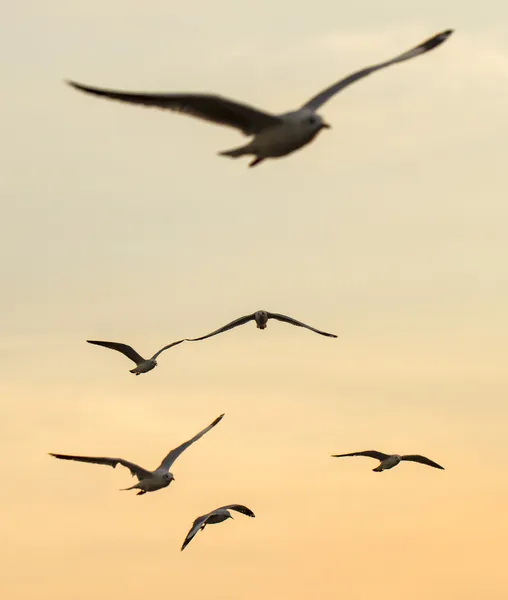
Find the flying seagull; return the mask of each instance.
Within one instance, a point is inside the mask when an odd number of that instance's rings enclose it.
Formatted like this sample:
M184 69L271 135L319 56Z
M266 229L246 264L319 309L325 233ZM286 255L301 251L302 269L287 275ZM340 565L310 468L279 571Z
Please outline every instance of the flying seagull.
M87 340L88 343L101 346L118 351L136 363L136 367L130 370L130 373L133 373L137 376L153 369L157 366L157 357L164 351L185 341L183 339L165 346L157 352L149 359L145 359L141 356L130 346L122 343L103 341Z
M121 458L95 457L78 456L52 453L49 454L58 459L78 461L110 466L114 468L119 464L129 469L132 475L137 477L138 483L131 487L122 489L121 491L136 489L140 490L136 495L142 495L148 492L153 492L168 486L175 479L170 469L177 458L190 446L219 423L223 419L224 413L217 418L208 426L193 437L179 446L170 451L158 467L154 471L150 471L143 468L136 464Z
M220 155L235 158L245 155L253 155L254 159L248 165L252 167L260 163L265 159L285 156L310 143L322 129L331 127L316 112L320 107L337 93L351 84L380 69L411 59L427 52L443 43L454 31L450 29L437 34L413 48L389 60L361 69L338 81L309 100L297 110L277 115L271 114L252 107L217 95L188 93L150 93L119 91L88 86L72 81L66 83L84 92L126 102L170 110L186 114L218 124L235 128L247 136L253 136L252 140L244 146L221 152Z
M187 339L184 341L199 341L229 330L246 323L252 320L256 322L257 328L264 329L267 327L267 321L272 318L281 321L300 327L306 328L319 334L328 337L337 338L336 334L333 334L321 331L310 326L285 315L261 310L237 319L211 333L201 337L191 339Z
M379 460L380 464L372 471L379 472L390 469L398 465L402 461L408 461L420 463L425 465L444 470L444 467L425 457L420 455L403 455L393 454L391 455L373 450L369 450L365 451L355 452L347 454L333 455L331 457L339 457L362 456L370 457Z
M181 548L182 552L198 532L200 530L204 530L207 525L220 523L230 518L233 519L233 517L229 511L234 510L251 517L256 517L250 509L245 506L237 504L231 504L216 509L208 513L197 518L189 531Z

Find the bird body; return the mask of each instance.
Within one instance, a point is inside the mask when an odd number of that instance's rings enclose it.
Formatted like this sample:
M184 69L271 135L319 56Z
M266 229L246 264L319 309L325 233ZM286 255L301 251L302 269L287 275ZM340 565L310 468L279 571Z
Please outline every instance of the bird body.
M137 376L146 373L150 371L156 367L158 363L155 359L147 359L137 365L132 369L128 372L135 374Z
M259 329L264 329L267 327L268 317L269 319L269 314L267 311L261 310L254 313L254 319L256 323L256 327Z
M393 468L398 465L401 461L401 456L396 454L389 456L385 459L381 461L380 465L372 471L378 472L382 472L383 470L387 470Z
M331 128L319 116L308 110L304 109L284 114L280 116L281 123L261 131L246 145L232 150L221 152L220 155L229 156L234 158L245 155L254 155L256 164L267 158L276 158L285 156L301 148L311 142L323 128Z
M172 481L174 481L174 476L170 473L156 470L148 477L139 480L137 484L127 488L124 488L120 491L127 491L135 489L139 489L140 490L137 495L141 495L145 493L159 490L169 486Z
M234 519L228 509L218 509L213 514L209 516L205 523L200 527L202 531L207 525L220 523L230 518Z
M254 166L266 159L286 156L310 143L322 129L331 127L316 113L320 107L336 94L353 83L383 68L411 59L429 51L441 44L452 34L452 30L446 30L429 38L415 47L389 60L378 63L355 72L331 85L313 97L297 110L276 115L252 107L217 95L184 93L169 94L161 93L128 92L98 88L71 81L67 82L80 91L98 96L135 104L160 108L186 114L221 125L232 127L253 138L246 145L218 153L221 155L235 158L245 155L255 155L249 166Z

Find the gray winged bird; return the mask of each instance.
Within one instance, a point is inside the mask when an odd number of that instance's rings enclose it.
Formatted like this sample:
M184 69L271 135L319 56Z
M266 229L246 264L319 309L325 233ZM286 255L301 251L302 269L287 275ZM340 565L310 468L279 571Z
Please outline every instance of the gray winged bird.
M425 457L420 455L402 455L394 454L390 455L374 450L366 450L368 451L363 451L346 454L332 455L332 457L341 457L364 456L376 459L380 461L380 464L372 470L375 472L381 472L392 468L398 465L402 461L408 461L415 462L436 468L444 470L444 467Z
M103 341L87 340L88 343L101 346L118 351L136 363L136 367L129 371L137 376L153 369L157 366L157 357L164 351L185 341L183 339L167 345L162 348L149 359L145 359L141 356L130 346L122 343Z
M190 446L218 424L222 419L224 415L223 413L209 425L192 438L169 452L158 467L154 471L150 471L143 468L136 464L121 458L95 457L80 456L50 453L51 456L60 459L77 461L110 466L114 468L119 464L129 469L132 475L137 477L138 483L131 487L122 489L121 491L136 489L140 490L136 495L142 495L148 492L152 492L167 487L175 479L173 475L169 470L178 457Z
M425 53L440 45L452 34L453 30L445 30L392 59L361 69L335 83L312 98L297 110L277 115L271 114L217 95L188 93L151 93L119 91L93 87L71 81L67 83L84 92L121 101L169 110L186 114L218 124L235 128L253 139L245 145L231 150L220 152L220 155L236 158L245 155L255 156L249 166L255 166L265 159L285 156L310 143L322 129L331 127L315 112L327 101L344 88L378 70L413 58Z
M200 530L204 530L207 525L220 523L230 518L233 519L233 517L229 511L234 510L251 517L255 517L254 512L245 506L237 504L231 504L216 509L206 514L199 517L195 520L182 545L181 550L183 551L185 548Z
M338 338L335 334L324 332L310 326L285 315L261 310L237 319L207 335L197 338L187 339L184 341L200 341L244 324L252 320L256 322L257 328L262 329L266 329L268 319L273 319L288 323L296 326L306 328L319 334L327 337Z

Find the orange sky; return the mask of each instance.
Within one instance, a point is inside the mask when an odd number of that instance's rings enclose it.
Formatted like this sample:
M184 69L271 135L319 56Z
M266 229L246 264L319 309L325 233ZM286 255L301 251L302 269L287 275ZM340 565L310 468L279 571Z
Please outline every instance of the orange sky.
M505 600L508 481L506 470L508 408L506 178L508 67L508 7L498 0L467 7L460 1L415 3L361 0L348 7L326 0L303 6L284 0L262 0L250 6L231 0L146 3L90 0L86 5L29 0L6 8L3 57L4 107L2 114L2 306L0 435L3 527L1 592L10 600L127 600L160 594L195 600L324 599L429 600ZM320 110L332 127L299 153L249 170L245 160L232 161L215 155L242 142L238 133L187 118L89 98L63 85L64 78L124 89L215 92L276 112L291 110L346 73L397 54L448 26L457 31L439 50L356 83ZM181 345L160 356L157 370L133 378L127 358L85 343L86 338L128 342L146 356L173 340L201 335L258 308L284 313L340 336L336 341L273 320L262 333L251 324L199 343ZM133 484L128 470L56 461L47 452L121 456L153 469L168 451L196 433L224 411L225 419L176 461L170 488L140 497L117 490ZM328 455L366 449L426 455L446 467L443 472L407 462L384 474L371 473L376 463L366 458L333 459ZM179 549L194 517L229 502L246 504L257 514L205 529L182 554Z

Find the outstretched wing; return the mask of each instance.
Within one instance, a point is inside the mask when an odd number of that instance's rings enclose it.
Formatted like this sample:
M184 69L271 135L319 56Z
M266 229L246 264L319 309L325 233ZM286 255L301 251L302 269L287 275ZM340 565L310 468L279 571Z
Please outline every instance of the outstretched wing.
M138 365L144 361L143 357L140 356L131 346L121 343L102 341L87 340L88 343L101 346L121 352L123 354L134 362Z
M189 440L185 442L176 448L170 451L168 455L164 459L158 468L159 469L167 470L168 472L172 465L179 456L183 452L190 446L204 435L214 427L221 421L225 414L221 414L220 416L215 419L212 423Z
M165 346L161 349L155 354L153 355L152 360L154 360L164 351L185 341L187 341L183 339L176 342L174 342Z
M254 135L265 129L282 123L278 117L243 104L238 103L220 96L207 94L176 94L129 92L112 90L88 86L71 81L66 82L80 91L124 102L165 109L190 115L210 122L235 128L240 130L246 135Z
M337 338L337 335L321 331L310 326L304 323L292 318L285 315L274 313L268 313L268 318L271 318L294 325L300 327L306 328L319 334L328 337Z
M119 464L129 469L132 475L137 477L140 480L151 476L150 472L136 464L120 458L96 457L91 457L68 455L62 454L50 453L50 455L58 459L69 460L110 466L114 468Z
M237 511L241 513L250 517L255 517L255 515L252 510L251 510L247 507L243 505L235 504L230 504L232 505L227 505L220 508L216 510L232 510Z
M332 457L345 457L362 456L369 457L380 460L380 461L384 460L390 456L390 455L380 452L373 450L365 450L367 451L362 451L350 453L346 454L332 455Z
M346 87L364 77L376 71L394 64L405 61L425 53L442 44L454 31L450 29L442 32L421 43L417 46L392 59L360 70L340 80L309 100L302 108L315 111L333 96Z
M191 339L187 339L184 341L200 341L218 334L229 330L255 319L255 313L247 315L237 319L207 335L200 337Z
M181 548L182 552L198 532L202 526L205 524L211 513L207 513L209 514L201 516L195 520L184 541Z
M403 455L401 458L402 461L408 461L420 463L425 465L444 470L444 468L435 462L431 460L426 457L419 455Z

